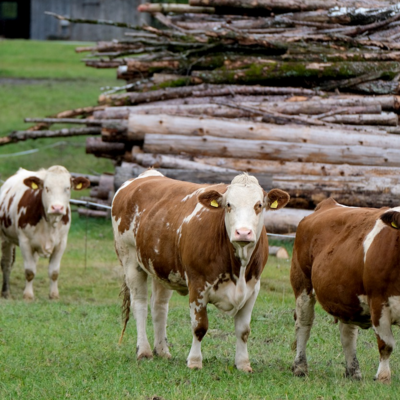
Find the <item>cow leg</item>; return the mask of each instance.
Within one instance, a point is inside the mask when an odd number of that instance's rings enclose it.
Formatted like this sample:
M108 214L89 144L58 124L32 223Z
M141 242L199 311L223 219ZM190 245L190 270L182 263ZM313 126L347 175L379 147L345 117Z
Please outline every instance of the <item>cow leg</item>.
M295 324L296 336L296 355L293 366L293 372L295 376L302 376L306 375L308 371L306 353L306 345L309 338L314 318L315 295L312 293L308 294L305 289L296 299L296 320Z
M390 383L391 379L391 372L389 363L389 359L395 344L395 342L391 328L391 314L389 306L382 306L382 302L376 302L376 305L372 304L371 311L371 316L374 330L376 334L380 357L380 361L377 373L374 380L384 383Z
M137 258L137 253L135 248L129 248L129 250L125 249L125 251L118 249L118 254L125 254L121 261L124 268L126 283L130 291L131 305L136 322L137 332L137 347L136 351L138 360L145 358L152 358L152 351L147 337L146 330L148 311L148 298L147 277L147 273L139 266Z
M359 380L362 378L361 372L359 367L359 363L356 354L356 348L358 333L358 327L354 325L350 324L345 324L340 321L339 326L341 341L345 356L346 366L346 371L345 373L346 377L350 377Z
M258 282L252 295L247 301L244 306L244 307L239 310L235 317L236 348L235 364L237 369L247 372L252 372L249 359L247 347L247 341L250 334L250 324L252 312L255 302L259 292L260 286L260 282Z
M2 251L1 262L1 267L3 276L2 295L3 298L10 298L10 290L9 283L12 266L14 262L15 256L15 245L5 241L3 241L1 247Z
M33 280L36 274L36 267L39 255L37 253L33 253L28 239L22 238L20 237L19 243L24 262L24 267L26 282L25 288L23 294L23 298L27 300L33 300L34 298L33 284Z
M193 335L193 339L191 349L187 359L187 366L192 369L202 369L202 363L201 342L206 333L208 329L208 324L207 305L208 301L204 297L204 292L203 297L199 299L199 295L198 291L189 289L190 312L192 329Z
M58 247L54 249L50 259L48 273L50 281L50 286L49 299L59 299L58 280L58 275L59 277L61 259L65 250L67 243L65 239Z
M154 330L154 348L153 353L156 355L167 358L172 358L168 348L166 331L168 310L169 301L172 295L172 290L167 289L154 279L153 280L152 285L151 308L152 318Z

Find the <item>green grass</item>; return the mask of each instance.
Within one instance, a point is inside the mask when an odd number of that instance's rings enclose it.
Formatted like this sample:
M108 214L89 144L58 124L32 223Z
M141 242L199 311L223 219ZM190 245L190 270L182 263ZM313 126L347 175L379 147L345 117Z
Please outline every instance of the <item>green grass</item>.
M171 300L168 324L168 337L173 358L169 360L158 359L135 361L136 331L134 320L130 321L122 345L117 344L121 328L119 291L122 278L122 270L114 254L110 221L87 220L74 216L68 248L64 256L59 283L61 300L48 301L47 261L41 260L34 285L36 300L28 303L21 300L24 284L21 258L19 254L12 275L12 300L0 300L0 368L2 376L0 383L0 399L58 399L62 398L81 399L241 399L363 399L370 398L389 399L396 398L400 381L400 373L398 351L394 351L391 362L394 377L391 387L373 382L379 358L373 331L361 331L359 339L359 358L364 378L360 383L343 378L344 364L337 324L317 305L316 320L308 346L309 376L305 379L292 377L291 369L294 353L290 348L294 338L294 323L293 318L294 300L288 279L290 262L271 257L263 274L261 291L253 312L252 331L249 341L249 351L254 372L248 375L234 369L235 338L232 318L209 306L209 330L203 341L203 370L191 371L185 366L191 343L191 334L188 298L174 294ZM154 339L149 315L148 332L150 342Z
M47 42L16 40L0 40L0 137L5 136L15 130L24 130L33 124L24 124L23 119L27 117L45 117L62 111L81 107L97 105L97 99L100 93L100 87L109 86L119 86L123 82L115 80L116 73L114 69L100 70L86 67L80 60L88 55L85 53L77 54L74 49L78 46L64 42ZM110 161L85 155L85 137L61 139L42 139L17 143L0 147L0 179L4 179L11 175L20 167L35 170L57 164L61 164L71 171L88 173L97 172L112 171L113 167ZM16 153L26 151L39 148L39 153L18 156L4 156ZM45 148L63 142L61 146ZM57 130L61 125L54 125Z
M19 250L11 279L12 300L0 300L0 399L137 399L141 400L210 399L396 399L400 382L399 350L395 349L391 358L393 376L391 387L373 382L379 359L375 336L372 331L361 331L358 342L358 355L364 379L359 383L344 378L344 357L341 350L338 327L317 305L315 322L308 345L309 376L303 379L293 377L291 371L294 353L290 348L294 338L294 299L289 281L290 262L271 257L263 274L261 290L253 312L249 350L254 374L244 374L234 368L235 337L233 320L209 305L209 330L202 344L204 368L199 371L191 371L185 365L192 339L187 298L174 294L171 300L168 327L168 338L171 345L172 360L156 359L138 362L135 357L136 331L133 317L129 324L122 345L117 344L121 329L119 292L123 274L114 252L110 221L79 218L74 214L67 250L64 255L59 282L61 300L48 301L49 282L47 275L47 260L40 261L34 283L36 300L28 303L21 300L24 286L22 260ZM23 118L29 116L45 116L66 109L96 104L99 86L119 84L114 80L115 71L87 69L78 61L83 56L74 54L74 45L50 42L0 41L0 78L15 78L44 79L39 82L0 83L0 135L7 135L11 130L24 129ZM55 141L41 140L0 147L0 155L40 147L40 152L28 156L0 158L0 178L4 179L20 166L33 169L59 163L74 171L86 172L112 170L110 162L84 155L84 139L70 139L65 146L49 149L44 147ZM152 342L151 320L149 316L147 333ZM284 243L290 254L292 249L290 244Z

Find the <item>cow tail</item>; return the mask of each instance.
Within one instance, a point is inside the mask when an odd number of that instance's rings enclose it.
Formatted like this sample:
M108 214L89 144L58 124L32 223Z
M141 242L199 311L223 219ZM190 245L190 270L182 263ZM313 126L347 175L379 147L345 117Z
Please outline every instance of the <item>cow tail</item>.
M122 298L122 304L121 308L123 324L123 328L121 333L120 338L118 343L121 344L123 339L124 334L130 317L130 291L126 283L126 282L125 278L123 284L121 288L120 295Z

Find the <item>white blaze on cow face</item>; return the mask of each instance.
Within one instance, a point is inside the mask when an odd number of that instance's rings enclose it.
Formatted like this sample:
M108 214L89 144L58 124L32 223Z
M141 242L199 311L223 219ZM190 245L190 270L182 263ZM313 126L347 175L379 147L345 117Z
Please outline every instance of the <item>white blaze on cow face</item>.
M258 183L258 179L245 173L235 177L232 181L226 192L222 194L214 190L209 190L200 194L198 198L201 204L211 210L217 210L221 208L225 209L225 226L230 241L234 247L238 258L240 258L243 266L247 264L263 230L264 222L262 210L263 208L276 210L285 206L289 200L289 194L278 189L273 189L267 194Z
M53 166L47 170L43 180L35 176L24 179L24 184L34 190L42 189L42 202L45 213L49 216L62 216L68 214L68 207L71 193L71 189L81 190L89 186L89 181L84 178L78 178L72 179L70 174L67 169L61 166Z

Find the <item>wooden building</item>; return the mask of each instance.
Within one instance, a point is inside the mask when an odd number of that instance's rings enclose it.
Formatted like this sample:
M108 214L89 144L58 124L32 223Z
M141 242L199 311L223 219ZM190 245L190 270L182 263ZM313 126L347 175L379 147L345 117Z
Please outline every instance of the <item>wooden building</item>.
M58 14L65 15L75 18L112 20L136 25L145 22L146 14L138 13L136 9L142 0L12 0L0 1L0 37L11 38L20 38L40 40L63 40L92 41L118 39L124 38L124 29L103 25L79 24L71 24L66 21L60 21L43 13L47 10Z

